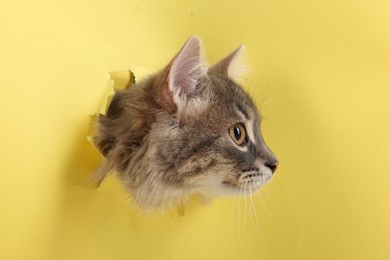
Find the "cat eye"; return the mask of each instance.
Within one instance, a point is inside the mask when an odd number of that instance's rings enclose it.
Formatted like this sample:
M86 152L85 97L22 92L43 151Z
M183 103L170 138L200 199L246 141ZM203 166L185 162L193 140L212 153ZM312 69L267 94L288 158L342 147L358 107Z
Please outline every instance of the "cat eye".
M237 123L235 124L229 128L229 134L233 141L238 145L242 145L244 142L246 138L246 135L245 128L242 123Z

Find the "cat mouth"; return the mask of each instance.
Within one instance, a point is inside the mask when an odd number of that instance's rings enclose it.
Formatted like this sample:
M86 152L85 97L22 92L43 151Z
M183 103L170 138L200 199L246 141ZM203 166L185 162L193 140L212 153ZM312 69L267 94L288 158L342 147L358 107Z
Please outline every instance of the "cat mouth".
M245 190L247 190L252 191L250 192L256 191L260 188L263 183L262 180L262 175L259 173L251 173L253 174L249 174L243 177L240 182L239 185L241 187Z
M258 190L259 188L267 183L271 180L272 176L272 174L267 174L260 171L253 171L249 172L245 172L239 179L238 187L244 190L249 190L250 192L254 192Z
M234 182L230 181L223 181L223 184L235 189L245 192L247 192L247 191L251 193L255 192L263 185L270 180L265 180L262 174L258 172L256 173L251 172L253 173L247 173L239 178L235 181Z

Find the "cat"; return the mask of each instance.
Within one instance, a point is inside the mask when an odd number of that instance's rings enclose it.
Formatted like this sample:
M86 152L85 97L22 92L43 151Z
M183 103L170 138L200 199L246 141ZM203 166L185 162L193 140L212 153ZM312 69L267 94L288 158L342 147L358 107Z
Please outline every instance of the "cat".
M200 38L194 35L185 44L179 52L163 70L124 90L116 91L106 115L99 116L94 139L95 144L106 159L94 177L99 184L109 172L115 171L136 204L145 209L166 209L180 205L192 194L197 194L206 198L211 198L221 195L234 195L238 189L247 194L257 191L260 187L270 181L278 165L278 159L265 143L260 130L261 117L259 111L250 97L236 81L240 73L240 59L244 46L239 47L231 54L212 67L206 66Z

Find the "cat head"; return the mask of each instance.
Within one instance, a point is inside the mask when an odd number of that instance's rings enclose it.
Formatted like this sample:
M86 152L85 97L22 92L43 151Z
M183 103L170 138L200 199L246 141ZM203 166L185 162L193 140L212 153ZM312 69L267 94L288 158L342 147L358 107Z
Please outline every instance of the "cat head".
M243 67L240 62L243 45L212 67L208 67L205 61L200 40L197 36L192 36L162 73L164 105L169 113L159 115L152 129L151 134L156 151L156 159L165 169L164 182L181 187L207 195L235 194L242 190L242 194L256 191L271 179L278 165L278 161L276 157L266 144L260 130L261 119L259 111L251 98L237 82Z

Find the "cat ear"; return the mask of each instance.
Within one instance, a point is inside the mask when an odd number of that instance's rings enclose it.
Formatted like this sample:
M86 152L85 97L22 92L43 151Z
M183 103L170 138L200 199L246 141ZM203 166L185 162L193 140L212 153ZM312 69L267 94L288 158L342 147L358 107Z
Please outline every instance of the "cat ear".
M196 93L197 84L200 78L204 77L207 73L207 67L205 63L204 55L202 50L201 41L198 36L192 36L185 44L181 50L176 56L171 64L171 65L168 77L168 86L173 98L174 103L178 106L182 105L182 103L186 103L188 99Z
M243 60L244 53L246 48L245 45L242 45L234 51L229 55L216 64L209 69L211 70L220 73L234 80L234 81L238 81L242 75L246 74L249 70L249 68L245 63Z

